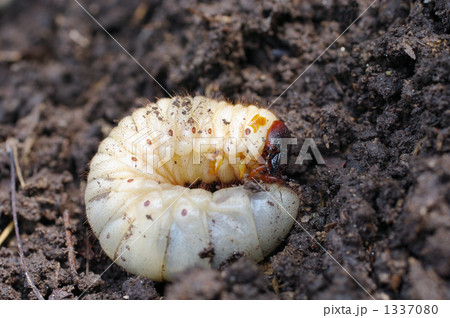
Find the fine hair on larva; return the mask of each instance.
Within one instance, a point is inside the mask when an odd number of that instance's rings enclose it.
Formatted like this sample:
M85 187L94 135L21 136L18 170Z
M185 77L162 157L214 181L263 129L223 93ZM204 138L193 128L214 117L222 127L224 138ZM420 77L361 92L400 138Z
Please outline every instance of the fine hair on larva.
M132 273L150 278L156 281L170 281L174 275L192 266L217 267L234 253L242 253L257 263L273 251L289 232L297 216L299 199L295 192L282 184L277 165L277 148L271 144L272 136L286 136L287 128L272 112L252 105L245 106L197 96L159 99L156 103L149 102L121 120L100 145L97 153L91 161L85 196L87 218L105 253L119 265ZM256 179L263 181L259 190L249 189L242 181Z

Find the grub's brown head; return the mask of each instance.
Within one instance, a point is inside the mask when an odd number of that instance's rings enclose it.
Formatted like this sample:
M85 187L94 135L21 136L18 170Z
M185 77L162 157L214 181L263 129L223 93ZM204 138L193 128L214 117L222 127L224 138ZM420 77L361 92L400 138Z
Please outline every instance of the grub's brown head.
M264 149L263 156L266 162L266 167L269 174L280 177L286 165L281 163L281 147L280 138L289 138L291 135L286 125L282 121L276 120L271 126L268 131ZM286 154L287 156L290 154Z

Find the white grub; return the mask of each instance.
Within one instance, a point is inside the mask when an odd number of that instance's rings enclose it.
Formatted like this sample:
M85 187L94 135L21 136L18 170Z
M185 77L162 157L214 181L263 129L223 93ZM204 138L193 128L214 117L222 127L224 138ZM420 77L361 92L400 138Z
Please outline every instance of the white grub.
M297 215L299 200L297 194L288 188L275 183L262 185L266 191L251 191L241 186L230 187L211 192L206 187L192 189L185 187L193 182L207 184L220 184L239 183L257 164L255 158L245 163L241 161L233 162L229 150L230 142L235 142L237 158L245 157L245 148L240 139L247 136L261 155L271 124L278 119L270 111L254 106L234 105L200 96L162 99L155 103L148 103L120 121L118 125L100 145L98 152L91 161L85 197L88 220L105 253L118 264L133 274L148 277L156 281L170 281L175 274L195 265L216 268L233 253L239 252L258 262L273 251L290 230ZM198 164L193 159L197 150L195 137L218 137L225 142L219 147L202 145ZM255 121L257 117L265 120Z

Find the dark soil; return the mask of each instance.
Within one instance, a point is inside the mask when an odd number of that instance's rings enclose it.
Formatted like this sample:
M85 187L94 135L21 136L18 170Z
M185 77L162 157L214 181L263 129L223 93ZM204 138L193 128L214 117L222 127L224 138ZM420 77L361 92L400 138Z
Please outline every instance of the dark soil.
M82 295L84 299L363 299L370 298L317 243L321 244L377 299L441 299L450 297L450 45L450 2L446 0L408 1L377 1L272 107L299 140L313 137L328 164L319 165L306 161L302 166L290 164L287 174L301 192L300 224L318 241L313 240L296 224L279 249L260 265L238 256L220 271L194 268L186 271L173 283L162 284L131 275L114 265L101 276L111 262L102 252L86 221L83 198L89 162L101 141L120 118L130 113L141 96L154 100L167 94L73 1L52 0L16 1L0 0L0 232L11 222L10 169L5 140L13 136L18 142L18 156L26 187L17 186L17 208L25 255L31 276L45 299L77 298L90 284L96 282ZM112 35L171 93L221 95L227 98L268 105L306 69L372 1L366 0L262 1L133 1L103 0L86 7ZM12 232L0 248L0 299L36 299L26 281L17 251L17 242ZM66 208L70 213L76 259L76 273L71 271L68 259L62 213Z

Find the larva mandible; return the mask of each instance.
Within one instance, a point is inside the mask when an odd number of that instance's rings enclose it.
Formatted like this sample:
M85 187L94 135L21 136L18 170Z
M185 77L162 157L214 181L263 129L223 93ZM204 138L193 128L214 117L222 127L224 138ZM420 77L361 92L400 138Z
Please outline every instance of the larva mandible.
M297 215L299 200L295 192L284 186L269 181L279 180L279 151L271 139L290 135L286 126L269 111L255 106L232 105L226 102L199 96L160 99L155 103L148 103L120 121L118 125L101 144L90 165L85 196L87 218L105 253L129 272L159 281L170 280L174 274L194 265L216 268L236 251L258 262L273 251L290 230ZM268 181L264 185L266 191L247 190L243 185L223 188L214 192L209 191L213 186L237 183L249 176ZM250 157L249 144L257 156ZM193 183L197 184L198 188L186 188Z

